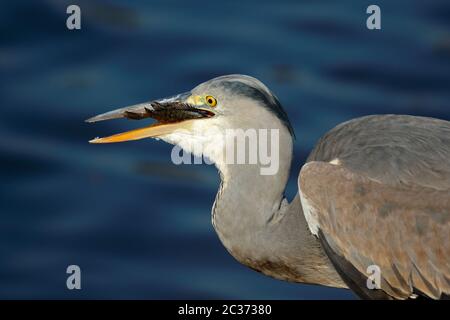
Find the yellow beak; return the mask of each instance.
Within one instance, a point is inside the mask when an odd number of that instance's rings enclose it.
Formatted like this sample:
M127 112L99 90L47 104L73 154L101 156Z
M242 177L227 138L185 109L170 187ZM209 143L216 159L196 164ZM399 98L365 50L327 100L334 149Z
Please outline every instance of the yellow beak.
M155 123L149 126L113 135L106 137L100 138L96 138L89 141L89 143L97 144L98 143L114 143L127 141L138 140L145 138L153 138L169 134L174 132L180 129L188 129L191 124L193 120L187 120L182 122L170 123Z
M134 120L138 120L148 118L152 118L159 121L149 126L102 138L96 138L89 141L91 143L112 143L121 142L146 138L158 137L172 133L180 129L190 129L193 120L213 117L215 113L208 109L199 107L186 103L189 93L186 93L148 103L144 103L115 110L95 116L86 120L89 123L113 119L126 118Z

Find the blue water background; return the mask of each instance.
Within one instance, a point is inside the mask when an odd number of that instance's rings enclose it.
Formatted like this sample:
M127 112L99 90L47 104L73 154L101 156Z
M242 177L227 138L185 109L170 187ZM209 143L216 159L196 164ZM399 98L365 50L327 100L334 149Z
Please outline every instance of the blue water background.
M137 127L135 122L117 121L88 125L83 122L88 117L114 108L186 91L197 84L216 76L233 73L249 74L260 79L278 95L289 116L297 134L293 170L287 191L288 198L295 196L297 172L318 138L341 121L368 114L393 113L429 116L450 120L450 4L448 0L424 1L375 1L382 8L382 31L370 31L365 27L367 1L208 1L204 0L128 1L1 1L0 9L0 298L52 298L75 299L81 298L278 299L350 299L354 297L349 291L277 281L250 270L234 260L221 245L211 225L210 211L220 179L213 165L177 166L170 161L171 146L151 140L111 145L88 145L91 138ZM82 30L69 32L66 27L66 6L77 3L82 9ZM66 266L78 264L82 271L82 290L69 291L66 287Z

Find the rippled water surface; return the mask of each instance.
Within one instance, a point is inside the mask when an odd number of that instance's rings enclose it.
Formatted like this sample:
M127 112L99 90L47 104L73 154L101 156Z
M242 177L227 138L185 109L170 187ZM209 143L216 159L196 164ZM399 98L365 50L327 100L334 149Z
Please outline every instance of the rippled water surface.
M214 76L232 73L249 74L262 80L277 94L290 117L297 133L293 171L286 194L291 198L296 194L296 177L301 165L317 139L336 124L354 117L377 113L397 113L431 116L450 120L450 6L448 1L376 1L382 10L382 31L369 31L365 27L367 1L174 1L76 1L82 9L82 31L68 31L65 26L66 8L72 1L3 1L0 5L0 216L0 298L262 298L285 299L321 298L354 298L348 291L276 281L244 267L234 260L221 245L210 223L210 210L220 180L213 166L174 166L170 160L171 146L152 140L112 145L88 145L89 138L132 128L135 124L125 121L86 125L83 119L114 108L185 91ZM82 268L82 291L66 290L66 266L76 264Z

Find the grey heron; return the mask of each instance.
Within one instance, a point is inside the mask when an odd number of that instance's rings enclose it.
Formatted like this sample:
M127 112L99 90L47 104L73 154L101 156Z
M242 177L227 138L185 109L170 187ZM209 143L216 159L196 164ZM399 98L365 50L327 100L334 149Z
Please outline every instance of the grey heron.
M322 137L310 154L298 177L299 192L290 203L283 197L290 171L293 147L293 128L277 97L261 82L253 77L241 75L228 75L212 79L183 94L119 109L96 116L85 121L90 122L120 118L139 119L152 118L158 121L149 126L104 138L96 138L90 143L109 143L153 137L178 146L187 151L195 153L192 142L203 145L200 153L214 162L221 176L221 183L212 210L212 223L221 241L231 255L244 265L277 279L342 288L351 288L360 298L377 299L406 299L420 296L436 299L448 297L450 293L450 122L437 119L404 115L376 115L359 118L340 124ZM260 162L252 165L225 162L224 131L228 129L276 129L279 133L279 168L275 175L260 175ZM373 288L368 285L369 269L373 265L379 269L379 284ZM217 130L211 135L212 126Z

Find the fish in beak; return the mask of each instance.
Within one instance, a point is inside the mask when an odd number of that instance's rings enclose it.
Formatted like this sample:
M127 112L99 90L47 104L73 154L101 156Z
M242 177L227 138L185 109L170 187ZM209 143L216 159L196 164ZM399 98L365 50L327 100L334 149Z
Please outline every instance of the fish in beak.
M185 93L172 97L122 108L95 116L86 120L86 122L90 123L107 120L122 118L137 120L148 118L156 119L156 122L148 126L102 138L96 138L88 142L92 143L114 143L153 137L157 137L169 134L179 129L188 129L192 122L195 120L214 117L215 113L209 109L206 105L195 105L188 103L193 99L189 99L191 93Z

